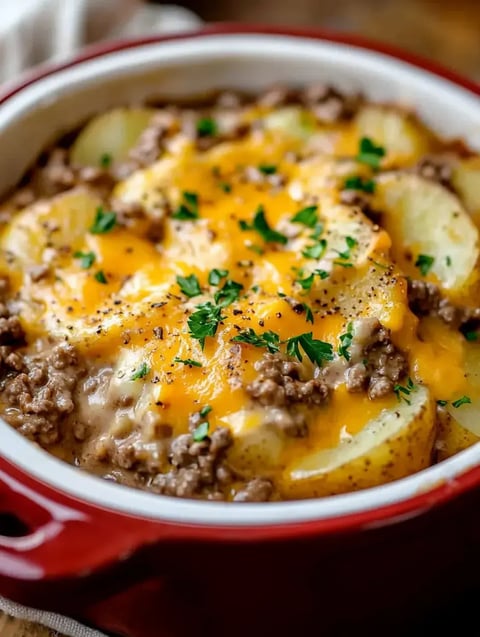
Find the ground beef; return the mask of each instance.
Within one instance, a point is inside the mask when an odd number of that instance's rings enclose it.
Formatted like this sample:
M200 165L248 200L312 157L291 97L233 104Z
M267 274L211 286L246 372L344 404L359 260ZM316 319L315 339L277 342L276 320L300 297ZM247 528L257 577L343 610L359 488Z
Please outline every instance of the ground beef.
M480 320L480 308L470 308L455 306L449 299L442 297L441 291L435 284L419 280L408 280L408 298L410 308L414 314L420 317L427 316L436 316L449 325L456 328L460 328L467 325L471 327L477 327Z
M349 392L359 392L367 389L369 397L373 400L384 396L393 391L394 385L400 381L406 374L408 370L407 356L392 343L390 331L383 327L377 319L364 320L361 333L354 334L351 350L353 354L345 373L346 386Z
M358 97L345 95L342 94L334 88L324 84L317 84L307 87L302 94L302 100L307 107L311 109L317 120L321 123L332 123L351 118L358 107Z
M54 346L48 353L35 354L31 356L5 347L2 353L2 379L0 385L0 392L4 406L3 418L23 434L45 446L58 442L61 437L61 426L74 410L74 391L78 380L84 371L72 346L65 344Z
M294 405L317 406L325 403L328 399L328 386L322 379L302 379L303 367L299 362L291 360L283 355L266 353L254 366L258 374L256 379L247 385L246 390L249 395L261 405L275 409L271 409L267 424L275 425L289 436L304 436L308 433L305 414L300 411L291 409Z
M440 156L427 156L418 162L414 168L414 172L423 177L430 180L435 181L452 190L451 180L452 176L452 162L448 157Z
M382 215L382 213L371 207L371 203L367 195L363 194L356 190L348 189L343 189L340 194L340 203L350 206L354 206L360 209L362 213L370 219L374 224L380 224Z
M263 478L254 478L248 482L243 489L237 491L233 499L236 502L264 502L269 500L273 491L272 483L268 480Z

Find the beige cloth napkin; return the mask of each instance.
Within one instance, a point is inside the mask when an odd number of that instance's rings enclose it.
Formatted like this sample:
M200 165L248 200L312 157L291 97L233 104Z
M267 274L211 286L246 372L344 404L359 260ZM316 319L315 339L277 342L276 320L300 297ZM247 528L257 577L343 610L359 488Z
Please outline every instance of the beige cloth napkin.
M16 81L26 69L48 60L60 60L68 57L85 44L103 40L156 33L166 33L191 29L200 25L201 21L195 14L184 8L173 5L147 6L140 0L0 0L0 85ZM14 617L43 625L69 637L103 637L102 633L86 627L71 619L52 613L24 607L0 596L0 611Z

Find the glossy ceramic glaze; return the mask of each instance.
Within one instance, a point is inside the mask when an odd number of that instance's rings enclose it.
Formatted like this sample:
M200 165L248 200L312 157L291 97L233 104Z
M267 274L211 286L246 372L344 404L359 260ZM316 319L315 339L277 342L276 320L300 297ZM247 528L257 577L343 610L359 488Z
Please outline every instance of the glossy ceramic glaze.
M62 463L26 441L4 423L0 422L1 449L0 466L0 512L19 517L27 531L19 537L0 536L0 594L55 607L70 607L73 602L60 594L55 604L47 591L61 583L70 592L75 590L76 609L98 588L93 583L101 580L104 593L138 576L139 558L148 554L153 573L167 573L177 561L175 547L201 542L207 548L222 542L234 562L248 550L258 557L258 548L268 542L273 559L280 541L299 548L314 541L319 556L336 546L354 553L370 532L372 539L380 527L399 528L410 528L417 517L434 508L445 512L444 503L473 490L480 481L480 444L441 464L403 480L363 492L310 501L254 505L237 505L177 500L127 489L84 474ZM311 33L290 33L259 28L221 27L192 35L117 44L93 50L65 66L43 70L0 99L0 146L12 151L0 153L0 192L12 186L42 147L60 133L80 123L95 112L114 105L155 96L166 98L183 97L222 87L258 90L275 82L299 84L324 80L344 90L361 91L374 100L394 101L413 106L428 125L445 137L465 136L474 147L480 149L480 90L474 84L417 62L357 41ZM204 550L200 561L208 559L209 551ZM112 577L118 571L123 578Z

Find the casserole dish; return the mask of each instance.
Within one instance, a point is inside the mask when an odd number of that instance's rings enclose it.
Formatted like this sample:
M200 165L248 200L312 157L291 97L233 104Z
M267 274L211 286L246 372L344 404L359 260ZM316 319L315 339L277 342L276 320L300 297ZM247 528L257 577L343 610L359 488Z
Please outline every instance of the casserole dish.
M438 574L451 574L473 538L479 521L474 508L480 451L477 445L444 462L405 479L362 492L317 500L235 506L227 504L174 500L122 488L81 473L45 454L0 422L2 441L0 466L2 513L20 520L0 541L0 592L21 602L80 614L87 602L125 586L126 582L159 574L181 581L180 590L190 590L189 609L202 607L202 622L213 621L213 630L225 631L240 594L247 610L229 629L230 634L244 634L249 613L261 611L267 627L278 632L312 619L319 598L324 609L340 609L342 595L352 593L359 583L343 584L350 569L375 572L352 602L351 621L370 615L365 592L386 610L415 597L420 587L442 581ZM0 139L2 147L13 150L0 156L1 191L13 186L37 154L62 131L69 130L94 113L122 103L154 97L186 97L224 86L256 91L273 82L304 84L314 81L334 81L340 90L363 92L372 100L410 103L434 131L447 137L465 137L473 148L480 149L479 89L446 73L436 74L384 53L376 53L360 43L344 43L332 37L224 27L184 37L121 44L91 52L64 67L46 71L5 96L0 107ZM191 634L179 607L174 634ZM325 610L324 627L334 626L339 616ZM417 566L415 582L407 587L413 555ZM236 576L227 593L224 583L228 574ZM280 604L286 608L281 617L273 611ZM274 582L274 595L261 595ZM457 530L456 542L445 540ZM213 599L222 611L212 612Z

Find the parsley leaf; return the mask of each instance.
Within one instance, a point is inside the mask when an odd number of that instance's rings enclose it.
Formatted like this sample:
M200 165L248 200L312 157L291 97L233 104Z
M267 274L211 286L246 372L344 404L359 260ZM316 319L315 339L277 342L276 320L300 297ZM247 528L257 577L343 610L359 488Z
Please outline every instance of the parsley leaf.
M316 243L309 246L305 248L302 252L302 254L305 258L318 259L322 257L327 247L327 239L320 239Z
M356 158L359 163L365 164L375 169L379 168L381 160L385 155L386 153L384 148L380 146L376 146L372 140L367 137L362 137L359 143L359 149Z
M217 305L224 308L236 301L239 297L241 290L243 290L243 285L231 280L227 280L222 288L220 289L214 294L214 298Z
M314 231L310 237L311 238L315 240L318 240L324 230L324 226L323 223L319 222L315 225Z
M232 185L227 182L219 182L218 185L224 193L228 194L229 193L232 191Z
M257 209L252 224L248 224L248 222L242 220L238 222L240 227L243 231L248 230L255 230L266 242L277 243L284 245L288 242L288 238L284 235L276 231L270 227L266 219L263 206L260 205Z
M479 335L477 331L474 330L464 331L464 336L467 341L472 342L477 341Z
M205 421L205 422L200 423L194 430L192 435L194 442L201 442L207 438L209 431L209 423Z
M275 165L271 164L262 164L258 165L258 170L265 175L271 175L276 173L277 172L277 168Z
M212 410L212 407L209 405L205 405L200 411L199 413L202 418L206 417Z
M192 313L188 319L189 334L194 338L198 340L203 350L205 341L206 336L215 336L219 324L225 317L221 315L222 307L218 306L214 306L210 301L197 306L196 311Z
M410 404L410 401L405 397L410 395L412 391L417 388L409 376L406 386L403 386L399 384L394 385L393 390L397 397L399 401L403 398L406 403Z
M107 279L103 271L104 270L101 270L96 273L95 273L94 277L97 281L98 282L102 284L107 284Z
M216 135L218 127L216 122L213 118L207 117L203 117L198 120L196 126L197 134L201 137L212 136Z
M300 223L310 228L314 228L318 221L318 217L317 212L318 206L314 205L303 208L299 211L291 218L291 222L296 223Z
M438 405L442 407L446 406L448 403L448 401L446 400L438 400L436 401L437 405Z
M98 206L96 210L96 215L93 223L89 230L93 234L104 234L112 230L115 226L117 222L117 214L112 211L106 211L102 206Z
M136 380L144 378L148 373L150 370L149 366L148 366L144 361L132 375L129 380Z
M422 276L426 276L430 270L434 262L435 258L429 255L419 254L415 262L415 266L421 271Z
M210 271L208 278L208 283L215 286L219 284L222 278L224 278L228 276L228 270L224 269L219 269L215 268Z
M340 344L338 348L339 355L344 357L348 362L351 358L350 354L349 349L352 343L353 337L353 324L351 321L347 326L347 331L343 334L340 335Z
M306 322L314 323L314 318L312 310L306 303L302 303L302 307L304 308L306 315Z
M198 195L195 193L186 191L182 191L182 197L183 201L175 211L172 215L172 219L183 220L193 220L199 218L198 203Z
M78 251L73 254L75 259L80 259L80 267L84 269L88 269L92 266L95 261L96 257L93 252L85 252Z
M256 334L252 327L242 331L232 339L232 342L240 342L249 344L256 347L265 347L271 353L275 353L279 351L280 338L279 335L271 331L267 331L262 334Z
M323 280L328 278L329 274L326 270L316 269L308 276L303 279L296 279L295 283L297 283L305 290L310 290L313 284L315 275L319 276Z
M456 400L451 403L454 408L458 408L463 405L466 404L471 404L471 398L465 395L460 398Z
M346 236L345 241L346 241L347 249L343 251L339 252L341 251L336 250L337 253L341 259L349 259L351 256L351 251L358 243L358 241L354 238L350 236Z
M105 169L110 167L112 163L113 159L111 154L107 153L103 153L100 157L99 162L100 167Z
M375 182L372 180L363 179L361 176L351 176L346 179L344 183L344 188L350 190L356 190L372 194L375 190Z
M172 360L177 363L181 363L185 365L193 366L198 367L202 367L202 363L199 362L192 359L182 359L178 357L176 357Z
M333 348L331 344L320 340L313 339L312 331L310 332L287 339L287 355L296 357L302 363L303 357L300 349L300 345L311 362L320 366L322 365L323 361L329 361L333 360Z
M178 285L179 285L181 292L190 298L197 296L202 294L198 279L193 273L187 277L177 276L176 279Z
M449 268L452 264L452 262L451 257L447 255L445 258L446 264Z

